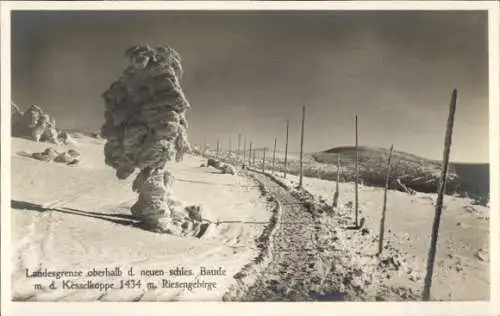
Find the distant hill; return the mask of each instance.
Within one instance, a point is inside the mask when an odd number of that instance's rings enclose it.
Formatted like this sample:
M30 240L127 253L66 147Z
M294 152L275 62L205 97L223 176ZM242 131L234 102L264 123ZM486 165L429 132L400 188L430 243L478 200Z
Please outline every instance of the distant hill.
M337 160L337 154L340 154L343 160L354 163L356 151L354 146L345 146L343 147L338 147L312 154L314 159L319 162L336 164ZM385 165L386 165L389 149L380 147L359 146L358 148L359 162L362 163L368 161L372 162L376 161ZM392 162L404 162L421 166L425 166L433 168L440 168L440 162L428 159L412 154L405 152L393 150Z
M424 158L410 153L395 150L392 157L391 188L398 188L394 180L399 179L408 187L421 192L436 192L438 186L441 169L441 162ZM472 196L477 195L483 196L489 194L489 164L457 164L451 163L448 174L447 193L466 193ZM360 146L358 148L360 177L365 184L370 185L383 186L385 182L387 159L390 150L386 148ZM355 161L356 151L354 146L334 148L312 154L313 159L320 163L336 165L338 154L340 157L342 171L352 176L355 172Z

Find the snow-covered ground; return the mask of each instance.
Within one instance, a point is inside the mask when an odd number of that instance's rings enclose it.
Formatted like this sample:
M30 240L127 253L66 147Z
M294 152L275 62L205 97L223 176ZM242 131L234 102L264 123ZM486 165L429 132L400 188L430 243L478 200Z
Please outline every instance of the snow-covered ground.
M17 138L12 138L12 226L13 300L65 300L69 301L102 300L114 301L119 300L219 300L234 280L232 276L259 253L254 240L261 234L271 215L269 207L255 183L243 177L215 173L215 169L199 167L204 161L200 158L188 155L182 163L171 163L170 169L176 178L174 189L175 196L188 203L201 204L206 212L222 223L214 227L201 238L184 238L148 232L129 225L132 221L129 209L136 199L136 195L130 188L134 177L121 181L115 177L114 170L104 164L103 141L87 137L76 139L76 145L60 146ZM141 289L131 282L125 284L126 290L112 290L107 293L97 290L62 289L61 279L49 278L26 278L35 270L87 271L105 269L113 270L118 266L124 274L120 277L67 277L63 279L75 282L109 282L120 286L120 280L142 280ZM81 154L81 163L75 166L39 161L18 153L41 152L49 146L63 151L75 147ZM170 270L178 268L190 269L196 275L202 266L211 269L225 269L225 276L168 276ZM178 282L186 281L197 282L199 288L191 290L162 287L163 279ZM147 278L139 275L141 270L163 270L167 275ZM146 290L146 282L154 280L159 288ZM130 267L134 267L135 277L126 276ZM50 281L56 281L57 289L49 289ZM216 282L216 288L208 289L208 282ZM35 283L40 283L45 289L35 289Z
M246 177L219 174L215 169L200 167L204 159L187 155L182 163L170 163L170 169L176 178L174 189L175 196L188 203L202 205L208 218L221 221L201 238L184 238L148 232L130 225L133 221L128 210L137 198L131 187L133 176L122 182L115 177L114 170L104 164L103 141L87 137L77 138L75 145L59 146L16 138L12 138L12 228L13 298L17 300L63 300L72 301L97 300L219 300L234 281L233 276L256 257L259 251L255 239L261 235L272 214L272 205L264 199L257 185ZM432 299L449 300L489 300L489 209L472 204L470 199L446 196L439 237L438 253L432 288ZM412 298L422 289L434 210L435 193L410 195L397 191L389 191L385 243L390 251L395 249L405 257L405 268L386 277L378 271L376 283L395 291L414 289ZM359 231L336 227L340 237L336 245L345 255L343 264L363 267L376 263L377 242L383 198L383 188L359 186L360 217L365 217L369 235L360 237ZM61 289L61 279L49 278L28 278L26 274L39 270L83 271L108 269L113 270L117 265L124 274L120 277L64 277L74 282L108 282L120 286L120 281L141 280L141 289L131 282L123 284L130 289L112 291ZM81 163L73 166L36 160L21 153L43 152L49 146L63 151L75 147L81 154ZM325 199L330 205L335 187L335 182L305 177L303 186L318 199ZM354 183L340 183L341 218L348 218L354 199ZM202 266L215 269L222 267L226 272L224 276L169 276L170 270L183 268L197 274ZM163 287L163 280L175 282L191 281L204 287L191 290ZM139 276L141 270L163 270L167 275L151 277ZM298 183L298 177L289 175L285 181L292 187ZM340 225L338 221L328 221L328 217L323 217L324 225ZM147 281L155 281L158 289L147 288ZM135 277L126 276L130 267L134 267ZM56 281L57 289L49 289L50 281ZM208 282L216 282L216 288L208 289ZM35 289L35 283L40 283L45 289ZM400 293L395 296L400 299L405 296Z
M438 240L437 257L432 286L432 299L469 301L476 300L489 300L489 263L489 208L471 204L473 200L445 195ZM388 194L385 242L402 253L413 271L410 275L405 274L385 280L383 284L394 288L403 287L415 289L414 293L422 289L434 215L436 194L419 193L412 195L397 191L390 190ZM359 200L360 216L366 219L366 226L371 234L378 239L383 200L383 188L366 187L359 185ZM324 200L331 205L336 182L305 177L303 181L305 189L316 197L317 201ZM340 183L339 204L348 210L354 202L354 183ZM360 255L369 257L377 252L378 242L362 245L356 244L356 237L348 240L343 240L344 247L352 247L354 251L362 250ZM298 186L298 176L288 175L286 181L280 173L277 178L291 187Z

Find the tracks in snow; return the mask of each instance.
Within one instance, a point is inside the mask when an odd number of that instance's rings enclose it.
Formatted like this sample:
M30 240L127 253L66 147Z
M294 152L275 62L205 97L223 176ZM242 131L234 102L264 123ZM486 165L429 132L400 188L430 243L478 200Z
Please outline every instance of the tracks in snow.
M59 203L59 201L55 201L43 206L44 210L40 210L29 225L28 233L16 248L12 278L17 282L25 279L27 269L31 272L41 269L43 258L48 257L53 246L53 230L54 222L53 214L50 209ZM13 300L27 300L36 296L35 290L30 287L20 293L13 293Z
M267 264L261 264L252 283L248 282L246 286L241 284L239 291L234 290L226 295L225 300L252 301L303 301L326 300L343 300L344 294L338 291L335 284L331 282L332 267L335 261L335 247L331 242L332 236L323 228L317 215L315 215L300 201L284 188L267 176L259 173L250 172L251 176L260 183L263 188L279 205L279 212L278 221L275 226L275 231L268 240L270 252Z
M291 193L267 176L259 173L250 172L251 176L258 182L265 196L276 202L276 208L270 224L259 240L262 248L261 255L250 265L249 274L253 274L252 280L248 278L245 286L239 291L235 291L225 296L225 300L256 301L288 301L333 300L344 300L344 294L338 291L338 284L335 280L334 271L336 251L332 236L328 230L322 225L318 216L309 211L302 201L294 197ZM49 209L55 205L44 205L47 211L39 213L32 224L32 229L21 247L20 256L23 260L31 262L19 262L18 268L20 273L24 273L24 268L41 268L39 260L50 254L51 241L52 213ZM127 300L141 300L145 293L140 291L136 293L129 293L134 297L128 297ZM107 293L102 293L96 300L106 300ZM29 293L19 296L29 300ZM64 294L60 299L66 299Z

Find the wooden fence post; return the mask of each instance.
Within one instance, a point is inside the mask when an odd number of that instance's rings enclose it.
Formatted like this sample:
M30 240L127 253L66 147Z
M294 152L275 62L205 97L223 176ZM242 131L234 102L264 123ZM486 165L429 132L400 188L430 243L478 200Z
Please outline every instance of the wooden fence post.
M252 141L250 141L249 150L249 166L252 166L252 144L253 146Z
M423 300L427 302L430 298L430 288L431 290L433 272L437 246L437 242L441 216L443 203L443 196L445 192L448 172L449 159L454 121L457 99L457 89L454 89L452 93L451 99L444 143L443 164L440 181L438 189L435 211L435 215L433 224L430 247L428 256L426 276L424 281Z
M272 161L272 174L274 175L275 164L276 148L277 142L277 138L275 135L274 142L273 154Z
M287 120L286 123L286 134L285 149L284 166L284 178L286 178L287 174L287 163L288 145L289 127L289 120Z
M246 162L246 142L247 144L246 136L244 136L244 142L243 157L243 164L247 163Z
M306 106L305 108L305 104L302 109L302 114L301 133L300 152L300 173L299 184L299 188L302 188L303 186L303 155L304 135L304 130L305 114Z
M216 151L216 157L219 158L220 143L218 138L217 140Z
M334 194L333 203L332 205L334 209L335 208L338 206L339 190L340 174L340 153L341 152L337 153L337 163L336 182L336 190Z
M237 153L238 159L239 161L239 157L241 153L240 149L241 147L241 134L238 134L238 138Z
M378 250L378 254L381 255L383 251L383 243L385 231L386 208L387 200L387 193L389 185L391 168L391 159L393 151L394 146L392 145L391 145L388 157L387 164L386 175L384 193L383 204L381 220L380 225L379 241Z
M358 228L358 212L359 208L358 201L358 192L359 172L359 162L358 141L358 117L356 113L355 118L355 149L356 153L355 164L355 227Z
M268 148L264 148L263 151L263 159L262 166L262 170L265 174L265 165L266 149Z

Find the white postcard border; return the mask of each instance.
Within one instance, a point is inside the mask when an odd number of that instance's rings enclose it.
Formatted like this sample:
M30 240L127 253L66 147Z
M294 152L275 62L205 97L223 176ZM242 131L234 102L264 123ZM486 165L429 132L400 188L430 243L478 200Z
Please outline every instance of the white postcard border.
M282 1L277 2L263 1L85 1L74 2L68 1L35 1L17 2L5 1L0 3L1 9L1 132L1 226L2 260L1 279L2 307L1 312L5 315L80 315L99 314L110 315L114 314L127 315L162 315L179 313L183 315L211 314L220 315L244 315L284 313L326 315L339 314L385 315L389 313L411 315L500 315L500 274L497 268L500 264L500 248L499 179L500 175L499 100L500 75L499 58L499 4L495 1L311 1L296 2ZM491 203L490 212L490 281L491 287L490 302L371 302L297 303L189 302L131 303L125 302L109 303L11 302L11 272L10 203L10 167L11 162L10 123L10 77L11 72L10 57L10 14L12 10L90 10L94 11L111 10L289 10L489 10L489 84L490 180Z

